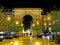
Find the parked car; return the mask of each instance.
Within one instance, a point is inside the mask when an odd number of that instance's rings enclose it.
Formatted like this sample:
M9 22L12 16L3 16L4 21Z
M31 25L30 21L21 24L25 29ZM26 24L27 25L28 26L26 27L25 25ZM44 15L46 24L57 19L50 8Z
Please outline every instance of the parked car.
M0 41L2 41L4 39L3 32L0 32Z
M5 32L4 33L4 38L7 39L12 39L14 35L14 32L7 31Z

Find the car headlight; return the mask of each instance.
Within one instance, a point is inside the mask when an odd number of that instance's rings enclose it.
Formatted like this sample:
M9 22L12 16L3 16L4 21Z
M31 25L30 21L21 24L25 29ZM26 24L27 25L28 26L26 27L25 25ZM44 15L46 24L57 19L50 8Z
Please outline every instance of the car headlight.
M1 38L3 38L3 36L0 37Z
M0 34L3 34L3 32L0 32Z

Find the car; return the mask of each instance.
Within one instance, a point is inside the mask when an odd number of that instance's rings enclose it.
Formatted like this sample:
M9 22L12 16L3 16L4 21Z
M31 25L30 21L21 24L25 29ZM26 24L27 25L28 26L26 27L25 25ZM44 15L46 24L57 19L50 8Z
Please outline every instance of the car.
M2 41L4 39L3 32L0 32L0 41Z
M7 39L12 39L14 35L14 33L9 31L5 31L7 32L4 32L4 38Z

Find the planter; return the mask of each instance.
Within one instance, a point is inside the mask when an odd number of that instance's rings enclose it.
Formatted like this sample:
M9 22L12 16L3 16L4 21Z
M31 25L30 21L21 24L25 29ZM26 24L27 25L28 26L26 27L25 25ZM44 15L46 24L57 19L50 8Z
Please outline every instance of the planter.
M60 44L60 35L57 35L55 41L57 44Z
M42 35L37 35L37 38L42 38Z

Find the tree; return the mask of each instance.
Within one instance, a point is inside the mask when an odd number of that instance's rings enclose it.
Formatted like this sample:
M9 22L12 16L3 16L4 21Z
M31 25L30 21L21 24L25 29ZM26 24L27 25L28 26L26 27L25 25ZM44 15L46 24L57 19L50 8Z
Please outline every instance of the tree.
M52 17L54 22L55 19L55 24L53 25L55 32L56 32L60 31L60 10L53 10L49 13Z
M23 28L24 27L19 24L18 25L14 24L10 24L9 27L9 31L12 31L17 32L22 31Z

